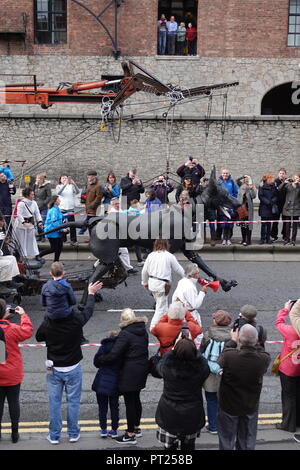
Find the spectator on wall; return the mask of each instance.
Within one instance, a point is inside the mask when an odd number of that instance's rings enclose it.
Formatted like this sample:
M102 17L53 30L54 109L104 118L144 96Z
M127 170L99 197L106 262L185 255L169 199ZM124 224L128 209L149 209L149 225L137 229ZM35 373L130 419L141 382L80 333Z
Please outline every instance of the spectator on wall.
M181 22L178 28L177 33L176 39L177 45L177 51L178 55L184 55L184 50L186 35L186 30L185 23L183 22Z
M158 50L160 55L164 55L166 53L167 37L167 20L164 14L162 14L160 20L158 20Z
M197 30L195 26L194 28L192 23L188 23L188 26L186 30L186 37L188 49L188 55L191 56L195 56L196 54L197 34Z
M171 16L169 21L167 23L167 40L168 54L171 55L175 55L176 41L176 35L178 27L178 25L176 21L174 16Z

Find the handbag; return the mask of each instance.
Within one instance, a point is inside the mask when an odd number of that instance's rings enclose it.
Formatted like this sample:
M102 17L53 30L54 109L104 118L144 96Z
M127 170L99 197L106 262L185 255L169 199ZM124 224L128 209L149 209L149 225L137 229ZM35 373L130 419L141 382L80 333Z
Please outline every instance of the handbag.
M149 366L149 374L150 374L155 378L162 378L157 369L157 367L162 357L160 354L160 346L157 351L153 356L149 358L148 362Z
M240 220L246 219L245 218L249 215L247 207L245 203L243 204L236 210L238 214Z
M272 367L271 371L273 375L278 376L279 376L279 368L282 362L299 349L300 349L300 345L298 346L292 350L287 354L280 360L280 353L276 356L272 365Z
M160 349L161 345L159 347L155 354L148 359L148 364L149 368L148 369L148 373L152 375L155 378L162 378L157 369L157 367L162 357L160 354ZM177 338L181 331L180 329L180 331L173 341L168 345L163 345L164 348L169 348L170 346L174 346L175 343Z

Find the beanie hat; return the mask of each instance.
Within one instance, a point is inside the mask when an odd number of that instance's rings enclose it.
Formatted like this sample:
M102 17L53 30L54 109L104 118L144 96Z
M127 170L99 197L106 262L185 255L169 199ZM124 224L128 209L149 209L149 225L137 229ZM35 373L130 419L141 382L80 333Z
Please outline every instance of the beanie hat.
M226 311L222 310L218 310L212 314L212 317L215 321L218 326L228 326L232 321L232 317L230 313Z
M241 307L240 312L244 318L248 320L249 321L253 320L256 317L257 313L257 309L252 305L245 305Z
M90 170L87 172L87 176L97 176L97 172L94 170Z

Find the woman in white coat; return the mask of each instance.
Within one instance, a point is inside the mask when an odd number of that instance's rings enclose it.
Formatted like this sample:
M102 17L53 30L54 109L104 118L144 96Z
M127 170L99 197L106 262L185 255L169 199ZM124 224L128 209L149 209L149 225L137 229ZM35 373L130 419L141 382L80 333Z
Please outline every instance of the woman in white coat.
M37 204L34 200L34 192L31 187L26 187L22 192L23 199L18 203L15 230L15 235L20 247L22 257L27 257L29 258L38 257L39 251L36 239L36 226L43 227L42 218Z
M71 177L64 174L62 174L59 179L59 183L56 187L56 193L60 199L60 209L63 215L64 220L70 222L74 222L75 218L74 214L76 205L76 197L80 192L78 187ZM77 241L76 228L72 227L70 229L70 244L73 246L77 246ZM66 235L65 240L66 242Z

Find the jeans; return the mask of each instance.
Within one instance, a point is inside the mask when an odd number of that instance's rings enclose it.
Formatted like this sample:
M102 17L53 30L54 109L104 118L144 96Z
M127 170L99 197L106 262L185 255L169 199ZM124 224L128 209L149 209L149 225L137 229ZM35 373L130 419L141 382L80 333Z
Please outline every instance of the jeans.
M80 432L80 427L78 423L79 417L81 392L82 386L82 372L81 367L79 364L76 368L68 372L60 372L54 369L53 370L53 374L47 374L46 378L47 382L49 397L49 411L50 417L49 430L50 438L54 440L59 439L62 428L62 415L61 411L63 391L65 390L66 394L67 408L67 431L70 438L73 438L78 436Z
M255 448L257 431L258 411L254 412L254 413L242 416L234 416L227 413L220 408L217 420L218 426L219 450L254 450Z
M164 55L166 51L167 33L166 31L159 31L159 53L160 55Z
M212 431L217 431L217 421L218 407L218 403L217 392L209 392L205 391L205 395L207 404L208 428Z

